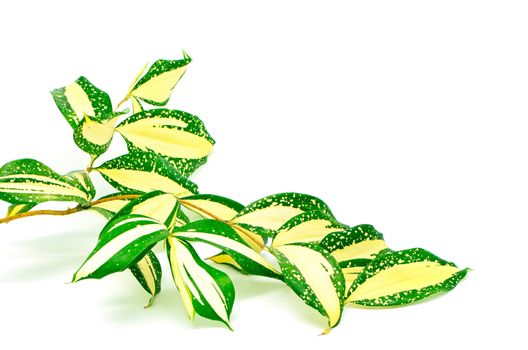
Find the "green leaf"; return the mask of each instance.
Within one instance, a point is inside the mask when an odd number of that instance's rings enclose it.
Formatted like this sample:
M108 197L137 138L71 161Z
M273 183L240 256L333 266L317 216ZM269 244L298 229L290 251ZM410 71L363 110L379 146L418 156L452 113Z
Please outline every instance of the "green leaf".
M170 237L167 241L167 252L174 281L180 293L182 300L190 318L192 321L195 312L204 317L209 319L221 321L231 329L229 319L233 306L235 295L234 287L227 274L214 268L203 262L191 245L174 237Z
M77 187L82 188L88 195L88 199L91 200L95 197L96 189L91 180L87 172L83 170L78 171L73 171L65 175L64 176L68 179L72 180L73 182L77 183Z
M39 203L49 201L73 201L85 205L89 203L90 195L78 182L57 173L39 161L32 159L19 159L8 163L0 168L0 199L14 204L27 203Z
M6 217L10 217L15 215L24 213L29 211L37 205L39 203L30 203L28 204L13 204L9 206L7 210Z
M171 193L179 197L196 193L198 190L197 186L179 173L177 169L166 160L152 153L142 152L134 152L113 159L106 162L100 166L94 169L98 172L115 188L124 193L149 192L156 190L160 190L167 193Z
M138 151L151 152L166 158L183 174L187 176L204 163L211 151L215 142L207 131L203 123L198 117L182 111L165 109L154 109L137 113L120 123L115 130L123 136L130 152Z
M158 242L168 237L169 233L165 226L154 219L142 215L130 214L115 219L109 222L103 229L96 246L86 260L74 275L72 282L88 278L99 279L113 273L125 270L138 261Z
M153 302L154 298L161 290L161 282L162 272L160 263L155 254L150 250L144 257L135 264L131 265L130 270L134 276L147 293L151 295L148 305L146 307L150 306Z
M208 258L206 259L212 261L218 264L227 265L229 265L243 274L248 274L229 254L222 252Z
M227 224L216 220L200 220L181 227L176 227L173 231L173 236L183 240L201 242L211 245L220 249L231 256L236 263L241 266L243 270L251 274L265 276L280 279L280 274L265 258L255 251L236 233L234 229Z
M406 250L380 254L367 265L357 277L349 290L346 302L366 306L393 306L409 304L434 294L451 290L466 276L468 269L460 269L453 263L444 260L421 248L415 248Z
M340 223L323 211L316 210L304 212L294 217L281 226L273 238L272 243L273 246L278 246L293 243L303 243L313 242L317 243L330 233L342 232L347 229L347 226Z
M96 121L103 122L113 118L112 106L111 101L107 93L97 88L84 77L81 77L74 82L66 86L51 91L52 96L57 106L72 128L76 129L86 115Z
M345 292L345 280L340 268L330 254L318 245L317 244L290 244L273 248L270 249L280 265L285 282L305 303L316 310L328 319L328 324L329 328L335 327L340 321L343 308L343 303Z
M187 65L191 62L191 58L184 52L184 58L180 60L158 60L152 64L144 76L135 83L130 89L128 95L142 100L152 105L161 106L166 105L174 88L185 72Z
M323 248L330 252L339 264L343 271L347 285L347 291L358 275L369 262L382 251L389 249L384 240L383 235L379 232L371 225L364 224L348 228L342 231L331 233L324 237L320 243Z
M273 237L276 231L289 220L302 213L308 211L319 210L331 217L333 217L331 210L324 202L314 196L298 193L289 192L287 193L281 193L265 197L250 204L239 213L232 221L240 226L255 232L257 232L263 236Z
M210 194L198 194L181 198L181 204L188 209L198 214L206 219L214 219L228 221L238 214L244 207L243 205L233 200L221 196Z
M177 219L177 214L180 209L180 205L177 198L172 194L161 191L153 191L131 201L122 208L115 216L118 217L130 214L137 214L146 216L156 220L163 224L170 230L174 227Z
M115 125L118 119L118 117L102 122L97 121L86 115L74 131L74 141L79 148L90 155L93 161L106 151L109 147L113 137Z

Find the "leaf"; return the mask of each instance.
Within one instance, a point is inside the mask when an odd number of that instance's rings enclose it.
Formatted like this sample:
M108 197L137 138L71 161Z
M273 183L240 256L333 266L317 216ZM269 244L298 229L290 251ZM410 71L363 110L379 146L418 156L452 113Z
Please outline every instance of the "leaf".
M322 248L314 244L290 244L269 249L276 258L281 268L285 283L308 305L316 310L328 319L328 324L329 328L335 327L339 323L342 313L345 290L345 283L343 275L335 260Z
M331 233L344 231L347 227L344 225L339 223L325 212L318 210L304 212L294 217L285 223L278 231L272 241L272 246L278 246L290 243L313 242L319 242L327 235Z
M228 254L247 272L251 274L260 275L280 279L280 273L262 256L251 248L228 224L215 220L200 220L181 227L176 227L173 231L173 236L183 240L202 242L221 249Z
M73 201L85 205L89 203L90 195L78 182L57 173L39 161L32 159L19 159L8 163L0 168L0 199L14 204L27 203L39 203L47 201Z
M191 320L194 318L195 311L202 316L209 319L221 321L230 329L229 319L233 306L235 295L234 287L227 274L214 268L203 262L191 245L176 238L170 237L167 241L167 252L174 280L177 287L181 294L182 300Z
M131 201L122 208L115 216L118 217L130 214L137 214L146 216L156 220L163 224L170 230L174 227L177 217L177 213L180 209L180 205L177 198L172 194L161 191L153 191Z
M169 159L178 170L187 176L206 161L206 158L210 153L215 142L207 131L203 123L198 117L182 111L165 109L154 109L140 112L131 116L118 125L116 131L124 137L130 152L138 151L151 152Z
M71 180L77 184L77 187L82 188L84 192L88 194L88 200L92 200L95 196L96 192L96 189L91 180L87 172L83 170L81 171L73 171L65 175L66 178Z
M161 106L166 105L174 88L185 72L187 65L191 62L191 58L184 52L184 58L180 60L159 60L155 61L142 78L137 81L129 91L129 96L138 98L152 105Z
M141 104L139 100L137 98L133 97L131 97L132 107L132 113L135 114L143 111L144 109Z
M421 248L416 248L394 252L389 252L379 255L369 263L366 267L357 277L351 287L346 302L366 306L392 306L409 304L434 294L451 290L464 278L467 273L468 269L460 269L454 264L444 260Z
M7 210L6 217L10 217L15 215L24 213L29 211L37 205L39 203L30 203L28 204L13 204L9 206Z
M87 114L82 120L74 132L74 141L79 148L90 155L93 161L108 149L113 137L115 125L119 117L113 118L107 121L101 122L91 119Z
M160 292L161 288L161 282L162 272L160 263L156 256L152 251L148 251L146 255L140 260L135 264L130 267L130 271L147 293L151 294L151 297L146 307L150 306L153 301L155 296Z
M111 219L114 215L131 201L131 199L115 199L117 200L106 201L93 205L89 208L94 210L102 215L107 219ZM114 197L123 196L125 193L119 192L107 195L100 198L98 200L110 198Z
M320 244L324 249L330 252L339 264L343 271L347 285L347 291L358 275L369 262L380 252L387 249L388 247L384 240L383 235L379 232L371 225L364 224L348 228L343 231L331 233L324 237Z
M310 195L298 193L289 192L287 193L281 193L265 197L250 204L239 213L232 221L243 227L259 233L264 236L273 237L276 231L289 220L298 215L306 211L320 210L325 213L330 217L334 217L330 209L324 202L317 198Z
M181 198L181 204L185 207L206 219L214 219L228 221L238 214L244 207L243 205L233 200L221 196L209 194L198 194L194 195Z
M244 274L248 274L229 254L222 252L208 258L206 259L212 261L218 264L228 265L234 268L240 272Z
M86 115L96 121L103 122L113 118L112 105L108 94L97 88L84 77L80 77L74 82L67 86L50 91L57 106L72 128L76 129Z
M74 275L72 282L76 282L83 279L90 278L99 279L113 273L125 270L138 261L158 242L168 237L169 233L165 226L153 219L142 215L130 214L115 219L110 222L103 228L97 244L86 260Z
M197 186L189 180L181 175L168 161L152 153L140 152L134 152L110 160L95 169L114 187L123 193L148 192L159 190L179 196L184 196L196 193L198 190Z

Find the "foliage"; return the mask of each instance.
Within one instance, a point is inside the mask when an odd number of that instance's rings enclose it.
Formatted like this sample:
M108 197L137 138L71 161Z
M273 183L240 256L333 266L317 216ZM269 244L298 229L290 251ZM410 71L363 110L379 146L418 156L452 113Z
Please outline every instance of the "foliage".
M0 170L0 199L11 203L3 222L34 215L49 214L62 215L85 210L94 210L109 219L96 241L94 249L73 275L73 283L85 279L97 279L128 269L150 296L149 307L161 289L162 272L159 257L153 247L164 244L172 278L190 319L197 315L222 322L231 329L230 318L235 298L235 288L228 274L216 268L215 264L227 265L247 275L260 275L284 282L308 305L327 318L328 326L324 333L339 324L345 304L365 307L396 306L412 303L434 294L452 290L468 272L422 249L393 251L386 244L383 235L370 225L348 226L335 218L327 204L315 197L299 193L279 193L262 198L248 205L214 194L199 194L197 185L187 178L207 160L215 142L199 118L186 112L163 108L192 59L184 52L181 60L159 60L144 68L133 81L125 98L114 109L108 94L83 77L68 85L51 92L56 105L73 130L74 142L91 158L87 169L61 175L35 159L20 159L7 163ZM94 161L108 149L116 132L125 139L129 153L95 166ZM95 189L89 175L97 171L118 192L95 199ZM48 201L76 202L78 206L64 211L34 210L35 205ZM204 260L193 246L197 241L218 249L219 253ZM125 102L130 102L133 111L119 109ZM146 105L156 106L147 110Z

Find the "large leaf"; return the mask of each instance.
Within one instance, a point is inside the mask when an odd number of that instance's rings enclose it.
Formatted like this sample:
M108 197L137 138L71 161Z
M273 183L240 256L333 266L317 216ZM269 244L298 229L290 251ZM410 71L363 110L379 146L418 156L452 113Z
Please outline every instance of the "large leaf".
M185 72L187 65L191 62L191 58L184 52L184 58L180 60L158 60L152 64L144 76L136 82L130 87L128 96L138 98L152 105L161 106L166 105L174 88Z
M110 99L107 93L97 88L84 77L81 77L67 86L53 90L51 93L57 106L72 128L76 129L85 116L89 116L93 120L101 122L107 121L113 117L112 106Z
M345 292L345 283L343 275L335 260L320 246L313 244L288 244L290 245L279 246L271 249L281 268L284 280L301 299L308 305L315 309L328 319L328 324L329 328L335 327L339 322L341 317Z
M170 237L167 241L167 252L174 281L180 293L182 300L190 318L193 319L195 312L206 318L220 321L227 325L231 330L229 319L233 306L235 295L234 287L228 276L223 272L216 269L202 261L191 245L174 237Z
M202 242L221 249L232 257L235 262L245 271L251 274L260 275L280 279L280 273L261 255L255 251L236 233L234 229L227 224L216 220L200 220L180 227L176 227L173 231L173 235L181 240Z
M169 233L165 226L156 220L142 215L130 214L115 219L111 221L103 228L97 244L86 260L73 276L73 282L88 278L92 278L99 279L113 273L125 270L138 261L158 242L168 237Z
M115 124L116 124L118 117L115 117L109 120L101 122L95 120L88 116L85 116L77 127L74 132L74 140L79 148L90 155L93 161L107 150L113 137Z
M125 120L115 130L122 135L126 141L129 151L143 151L155 153L168 159L186 176L190 174L197 168L204 163L215 142L207 131L203 123L198 117L182 111L163 109L153 109L144 111L133 115Z
M0 199L12 203L39 203L47 201L72 201L77 202L83 205L87 205L91 198L91 193L84 188L79 182L69 177L60 175L39 161L32 159L19 159L8 163L0 168Z
M338 232L342 232L348 227L340 223L323 211L317 210L300 213L288 221L281 227L273 238L272 243L273 246L278 246L290 243L298 243L319 242L330 233Z
M467 274L468 269L460 269L453 263L444 260L421 248L416 248L400 251L380 254L368 264L355 280L350 289L346 302L367 306L392 306L408 304L440 292L446 292L454 288Z
M324 237L320 244L324 248L329 251L339 264L342 269L347 285L347 291L357 276L370 261L380 252L388 248L381 233L376 230L372 225L363 224L348 228L343 231L331 233Z
M161 288L161 282L162 272L160 263L155 254L150 250L144 257L135 264L131 265L130 269L133 275L138 281L145 291L151 295L151 297L147 306L147 307L151 305L153 301L155 296L160 292Z
M265 197L254 202L245 207L232 221L232 222L265 236L272 237L276 231L289 220L298 215L306 211L319 210L331 217L333 216L329 207L322 201L314 196L298 193L281 193Z
M100 173L111 185L123 193L148 192L159 190L179 196L184 196L196 193L198 190L196 185L179 173L177 169L166 160L152 153L140 152L134 152L115 158L104 163L100 166L94 169Z

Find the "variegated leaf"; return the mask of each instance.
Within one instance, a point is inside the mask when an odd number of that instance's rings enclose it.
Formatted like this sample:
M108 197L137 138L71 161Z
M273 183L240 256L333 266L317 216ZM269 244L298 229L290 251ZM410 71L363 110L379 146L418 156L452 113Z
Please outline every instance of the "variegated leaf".
M207 258L207 259L214 262L218 264L227 265L231 266L232 267L240 272L244 274L248 274L229 254L222 252Z
M209 319L221 321L231 329L229 322L229 318L232 310L235 294L234 286L228 276L223 272L216 269L202 261L190 244L175 237L169 237L167 240L167 252L174 281L180 293L184 305L191 320L194 318L195 312L204 317Z
M112 105L108 94L96 87L84 77L81 77L67 86L53 90L51 93L57 106L72 128L76 129L86 115L92 119L99 122L103 122L113 118Z
M150 250L144 257L135 264L131 265L130 270L135 278L136 278L145 291L151 295L149 302L146 307L152 305L154 298L161 290L161 282L162 272L160 263L155 254Z
M271 251L276 258L281 268L284 280L301 299L308 305L316 310L328 319L328 324L329 328L335 327L340 321L343 308L343 302L345 294L345 281L342 273L336 261L331 257L329 253L319 246L314 244L290 244L271 248ZM324 331L325 334L329 329Z
M68 179L70 179L78 184L77 188L78 187L83 188L84 192L88 194L88 200L92 200L95 196L96 192L96 189L89 176L87 172L83 170L78 171L73 171L65 175L64 176Z
M86 115L81 121L74 132L74 140L79 148L90 155L93 161L107 150L112 140L114 132L114 127L119 117L115 117L106 121L100 122Z
M173 231L173 236L177 237L182 240L202 242L221 249L232 257L237 264L245 271L251 274L260 275L280 279L280 273L261 255L255 251L227 224L223 222L215 220L200 220L181 227L176 227Z
M380 252L388 248L381 233L376 230L372 225L363 224L348 228L343 231L335 232L328 234L321 240L320 245L328 251L329 251L339 264L343 271L348 289L365 266Z
M184 58L180 60L157 60L137 82L130 87L128 95L142 100L152 105L161 106L166 105L171 95L172 91L185 72L187 65L191 62L191 58L184 52Z
M231 219L239 213L244 207L243 205L233 200L221 196L209 194L198 194L181 198L181 204L185 207L206 219L213 219L227 221Z
M93 205L89 208L94 210L100 214L104 217L109 220L120 210L129 203L133 199L116 199L109 201L105 201ZM113 193L99 198L99 200L104 199L116 197L121 197L125 194L121 192L116 192L118 193Z
M139 151L152 152L170 160L179 171L187 177L205 162L215 142L205 128L204 124L198 117L182 111L163 109L153 109L144 111L133 115L122 122L115 130L124 137L130 152Z
M321 200L313 196L305 194L288 192L290 193L281 193L265 197L254 202L245 207L232 221L232 222L259 234L264 236L273 237L276 231L288 221L294 217L304 212L308 211L319 210L331 217L334 217L329 207Z
M166 160L152 153L142 152L134 152L113 159L108 161L93 170L98 172L114 187L120 191L125 193L148 192L159 190L179 196L184 196L196 193L198 190L197 186L179 173L177 169Z
M318 210L304 212L294 217L281 226L273 238L272 243L273 246L278 246L293 243L302 243L315 242L317 243L330 233L341 232L347 229L347 226L336 221L333 217L322 211Z
M405 250L380 254L367 265L357 277L348 292L346 302L366 306L393 306L409 304L434 294L451 290L464 278L467 273L468 269L460 269L453 263L444 260L421 248L416 248Z
M109 222L103 229L96 246L82 265L74 275L72 282L88 278L92 278L99 279L113 273L125 270L141 259L158 242L168 237L169 233L165 226L156 220L142 215L130 214L115 219Z
M0 168L0 199L14 204L27 203L39 203L47 201L72 201L80 203L82 205L87 205L91 198L90 192L85 190L77 181L57 173L39 161L32 159L19 159L8 163Z

